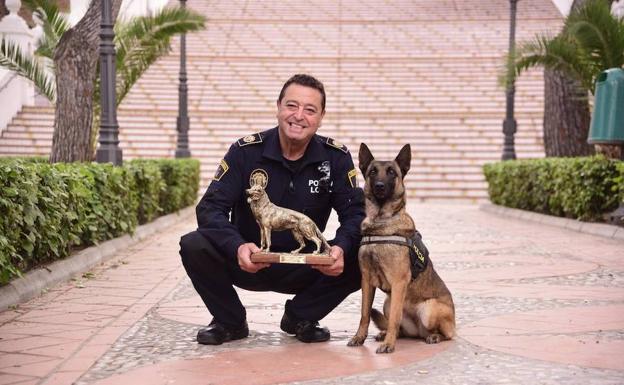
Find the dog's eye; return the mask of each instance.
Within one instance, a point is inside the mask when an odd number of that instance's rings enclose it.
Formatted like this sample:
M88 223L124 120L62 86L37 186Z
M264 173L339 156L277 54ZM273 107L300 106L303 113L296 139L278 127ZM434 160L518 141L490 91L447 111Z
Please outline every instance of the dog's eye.
M395 176L396 174L395 170L392 168L388 168L387 173L388 175Z
M369 172L369 176L373 176L377 174L377 169L375 168L371 169Z

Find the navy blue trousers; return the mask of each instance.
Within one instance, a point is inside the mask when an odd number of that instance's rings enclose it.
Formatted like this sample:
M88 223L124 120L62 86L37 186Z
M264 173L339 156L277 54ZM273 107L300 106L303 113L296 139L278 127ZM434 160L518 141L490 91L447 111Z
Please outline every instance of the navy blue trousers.
M357 260L357 248L349 255L345 255L345 267L343 273L337 277L327 276L306 265L292 264L274 264L255 273L250 273L242 271L235 256L227 258L220 254L210 242L196 230L183 236L180 241L180 253L184 267L194 286L206 306L216 321L231 327L239 327L246 319L246 311L233 286L252 291L271 291L295 295L293 299L287 301L285 309L289 315L303 320L318 321L325 317L350 294L360 289L361 277Z

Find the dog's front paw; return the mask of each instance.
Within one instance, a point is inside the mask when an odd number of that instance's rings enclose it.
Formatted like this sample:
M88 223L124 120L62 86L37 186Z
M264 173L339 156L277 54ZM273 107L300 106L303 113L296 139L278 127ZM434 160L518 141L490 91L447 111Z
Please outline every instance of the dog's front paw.
M359 346L363 345L366 338L366 336L361 337L357 335L353 337L352 337L350 341L347 344L347 346L351 346L351 347L355 346Z
M386 343L383 343L377 348L376 353L380 354L383 353L390 353L394 352L394 344L391 345Z
M442 341L442 338L440 334L434 333L436 334L431 334L426 337L425 342L428 344L436 344Z

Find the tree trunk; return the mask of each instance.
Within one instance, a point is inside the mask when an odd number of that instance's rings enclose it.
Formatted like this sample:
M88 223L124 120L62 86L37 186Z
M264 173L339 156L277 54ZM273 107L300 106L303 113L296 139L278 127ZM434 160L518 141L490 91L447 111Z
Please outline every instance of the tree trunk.
M587 143L590 120L590 112L587 92L581 88L578 82L560 72L545 68L544 75L545 86L544 93L544 118L543 123L545 152L547 157L565 157L584 156L593 154L593 147Z
M56 71L57 96L52 147L50 157L50 162L61 162L90 161L94 158L91 144L93 140L93 95L99 55L99 37L101 18L101 0L92 0L90 5L84 17L72 28L62 36L56 49L54 60ZM113 0L113 19L116 19L122 0Z
M563 73L545 68L544 73L544 113L543 128L545 153L547 157L569 157L590 155L594 153L593 146L587 144L587 139L591 117L590 113L587 93L581 88L579 83ZM570 11L583 5L588 0L573 0Z

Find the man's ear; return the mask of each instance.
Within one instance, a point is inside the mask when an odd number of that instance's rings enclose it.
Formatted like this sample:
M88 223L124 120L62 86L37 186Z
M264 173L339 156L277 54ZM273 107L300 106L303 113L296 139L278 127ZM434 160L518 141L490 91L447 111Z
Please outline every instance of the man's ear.
M361 143L359 151L358 160L359 158L359 167L364 177L365 179L366 177L366 172L370 164L374 159L374 157L365 143Z
M405 144L395 159L395 161L399 166L401 170L402 176L404 178L410 168L411 158L411 148L410 144Z

